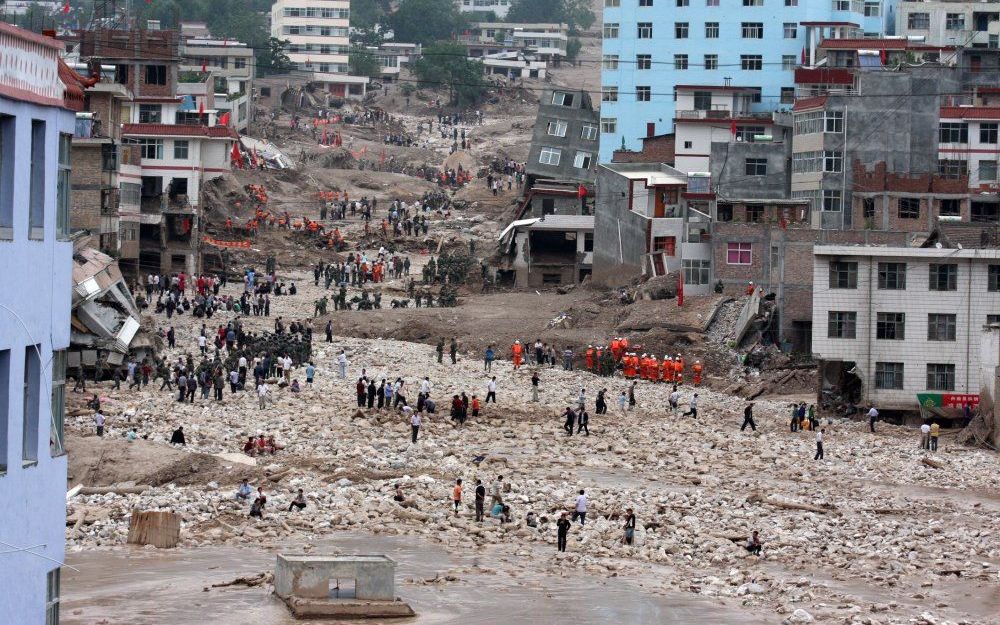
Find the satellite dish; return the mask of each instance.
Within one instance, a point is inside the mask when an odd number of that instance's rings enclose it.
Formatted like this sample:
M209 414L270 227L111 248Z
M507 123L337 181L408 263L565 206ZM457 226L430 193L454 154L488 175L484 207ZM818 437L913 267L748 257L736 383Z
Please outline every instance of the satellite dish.
M941 249L942 248L942 244L939 242L938 241L935 245L935 246L937 249Z
M963 247L961 243L958 243L957 246L958 249L961 250L963 249Z

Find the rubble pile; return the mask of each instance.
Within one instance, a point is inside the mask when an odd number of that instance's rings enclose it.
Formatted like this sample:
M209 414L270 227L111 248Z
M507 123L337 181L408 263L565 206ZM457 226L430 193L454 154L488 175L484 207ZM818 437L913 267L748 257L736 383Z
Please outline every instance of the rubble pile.
M880 435L870 436L859 423L825 420L827 461L812 462L813 433L788 433L787 406L761 400L754 409L760 431L739 432L745 401L727 394L701 388L697 420L668 412L669 386L639 383L636 410L623 416L613 401L625 382L549 367L541 369L540 404L529 403L531 367L514 371L507 360L494 363L499 398L461 428L448 419L447 406L454 393L485 396L487 380L479 354L460 353L458 365L437 364L432 346L387 340L336 337L332 343L315 342L316 384L298 394L275 388L273 404L260 411L253 393L226 394L223 402L180 403L151 386L139 391L107 392L108 446L127 446L123 434L132 426L154 446L166 446L173 426L184 425L188 453L210 454L221 460L192 479L140 489L76 495L68 503L72 519L87 518L67 531L70 546L123 545L133 510L178 512L182 517L181 546L257 544L282 539L308 540L339 530L421 536L457 550L492 545L517 549L516 566L555 571L568 567L609 576L648 577L649 566L657 567L649 586L733 599L795 619L799 609L817 619L837 617L843 622L897 622L929 610L946 615L961 608L934 598L934 586L947 575L961 574L968 584L1000 585L1000 519L996 500L976 494L1000 489L995 455L980 451L955 451L945 442L936 458L941 468L925 464L915 436L906 429L880 425ZM404 377L411 402L424 375L430 377L439 412L425 418L418 444L409 443L410 424L398 412L358 409L354 386L362 370L377 380ZM475 479L488 484L503 474L513 523L474 522L472 508ZM601 385L607 385L611 413L590 416L590 436L565 435L560 414L586 388L589 408ZM553 561L554 522L583 488L591 501L586 525L572 527L570 553ZM249 504L233 498L241 474L266 491L268 501L264 520L248 519ZM280 314L289 320L308 316L318 291L305 281L298 296L280 298ZM274 436L284 449L260 458L241 457L242 442L259 432ZM621 544L625 508L635 509L639 522L634 546ZM180 345L192 350L196 319L175 319ZM749 557L742 544L753 530L762 532L764 558ZM457 477L466 481L461 515L451 513L450 491ZM303 512L285 513L297 489L303 488L310 504ZM350 361L348 379L338 379L335 357L343 347ZM91 433L89 416L70 418L70 431ZM250 317L244 323L263 330L271 319ZM528 527L523 518L531 510L539 517L538 528ZM858 585L885 599L866 600ZM403 503L392 499L397 483L405 496ZM694 389L681 387L686 402Z

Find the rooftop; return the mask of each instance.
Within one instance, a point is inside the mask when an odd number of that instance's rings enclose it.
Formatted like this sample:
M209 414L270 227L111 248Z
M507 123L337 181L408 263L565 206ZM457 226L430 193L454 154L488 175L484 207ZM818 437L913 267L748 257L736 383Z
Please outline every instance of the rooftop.
M944 119L950 118L971 119L1000 120L1000 107L994 106L973 106L945 106L941 107L940 117Z

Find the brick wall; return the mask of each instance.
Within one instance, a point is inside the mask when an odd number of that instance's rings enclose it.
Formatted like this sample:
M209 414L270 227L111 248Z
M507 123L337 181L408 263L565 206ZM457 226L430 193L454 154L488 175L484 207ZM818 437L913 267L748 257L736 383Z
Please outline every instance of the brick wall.
M108 177L101 170L101 144L82 145L74 143L72 149L72 168L70 178L71 185L70 212L70 221L72 230L85 229L95 234L100 232L101 183Z
M639 152L617 150L613 152L612 162L630 163L635 162L649 162L673 164L675 159L675 134L669 134L648 138L643 138L643 150Z

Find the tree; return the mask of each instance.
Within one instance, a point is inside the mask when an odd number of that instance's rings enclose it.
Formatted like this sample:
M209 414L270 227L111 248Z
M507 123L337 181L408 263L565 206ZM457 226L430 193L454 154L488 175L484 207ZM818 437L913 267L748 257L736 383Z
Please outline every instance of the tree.
M375 28L381 18L382 18L389 12L390 8L386 0L351 0L350 15L350 27L361 30L369 30Z
M483 62L467 59L465 46L457 42L439 41L424 47L423 55L414 65L414 72L422 86L438 87L445 86L449 89L449 103L456 105L463 106L475 103L486 92L487 84L483 78L484 70Z
M569 62L575 62L582 47L582 41L577 37L570 37L567 43L566 58Z
M268 40L266 49L262 50L258 50L257 59L257 75L263 76L288 73L294 69L294 65L290 59L284 51L286 47L290 42L287 40L280 40L271 36Z
M393 30L395 42L418 43L426 46L436 41L452 39L464 29L467 23L465 17L458 11L454 0L404 0L396 12L386 17L387 25Z
M349 55L349 67L351 75L377 78L381 72L381 65L375 54L361 46L353 46Z
M588 29L594 24L596 17L591 9L589 0L513 0L511 7L505 19L509 22L556 23L567 23L571 32Z

